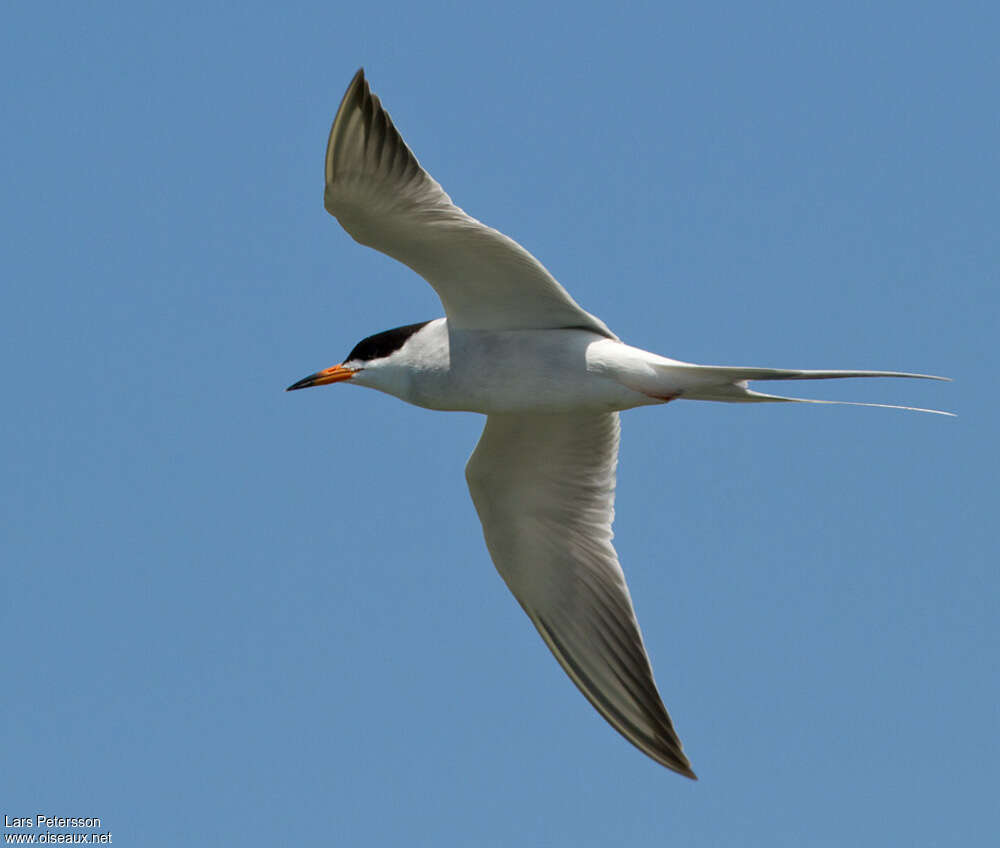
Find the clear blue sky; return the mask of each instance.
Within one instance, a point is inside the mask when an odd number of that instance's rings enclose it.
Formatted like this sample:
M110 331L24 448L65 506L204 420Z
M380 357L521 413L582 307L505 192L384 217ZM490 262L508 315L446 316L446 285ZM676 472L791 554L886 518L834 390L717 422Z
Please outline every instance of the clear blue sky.
M995 837L998 775L997 377L1000 145L996 108L998 14L994 3L569 5L439 3L177 4L7 3L0 32L3 182L1 271L5 405L0 423L3 659L1 814L99 816L117 845L799 846L974 845ZM427 412L367 390L337 387L285 395L290 382L339 360L364 335L441 314L432 290L405 268L355 244L322 209L322 160L329 124L348 80L361 64L423 164L463 208L521 241L591 310L631 343L688 361L786 367L901 369L951 375L955 383L821 383L815 396L948 408L958 419L869 409L680 403L625 414L616 536L660 686L701 782L690 783L647 760L604 724L561 672L490 564L461 472L482 428L478 416Z

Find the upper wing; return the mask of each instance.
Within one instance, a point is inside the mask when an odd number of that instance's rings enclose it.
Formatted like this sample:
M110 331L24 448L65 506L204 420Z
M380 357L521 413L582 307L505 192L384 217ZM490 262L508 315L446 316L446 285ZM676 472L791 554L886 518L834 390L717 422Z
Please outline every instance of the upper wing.
M618 413L582 415L490 415L479 443L465 470L471 494L482 523L487 546L498 570L568 675L595 707L626 739L661 764L688 777L695 777L655 685L623 573L611 542L619 428Z
M347 89L332 126L325 162L325 207L357 241L405 263L429 282L442 300L450 324L467 329L517 329L581 327L615 338L602 321L583 310L532 255L506 236L476 220L454 205L438 183L421 167L366 82L362 68Z

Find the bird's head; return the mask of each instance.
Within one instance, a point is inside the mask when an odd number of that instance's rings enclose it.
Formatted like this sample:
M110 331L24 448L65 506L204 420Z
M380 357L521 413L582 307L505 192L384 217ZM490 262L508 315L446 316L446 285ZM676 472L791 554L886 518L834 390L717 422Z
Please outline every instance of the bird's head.
M414 357L414 337L431 322L422 322L392 329L368 337L359 342L341 363L314 373L288 387L288 391L348 381L378 389L400 396L403 383L411 368Z

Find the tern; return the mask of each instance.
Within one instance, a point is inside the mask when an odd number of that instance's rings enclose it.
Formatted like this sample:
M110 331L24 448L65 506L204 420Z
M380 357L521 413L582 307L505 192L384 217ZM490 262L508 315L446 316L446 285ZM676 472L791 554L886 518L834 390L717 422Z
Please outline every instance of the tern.
M419 164L360 70L353 77L334 118L326 152L324 206L354 239L409 266L431 285L441 299L446 317L387 330L361 340L341 363L317 372L289 386L288 391L342 382L373 388L425 409L478 412L487 415L484 431L466 467L467 482L494 565L568 676L597 710L627 740L658 763L688 778L696 778L657 688L621 566L611 540L621 410L685 399L730 402L841 403L757 393L747 381L871 377L948 378L890 371L807 370L706 366L667 358L623 343L600 319L582 309L536 258L513 240L466 214Z

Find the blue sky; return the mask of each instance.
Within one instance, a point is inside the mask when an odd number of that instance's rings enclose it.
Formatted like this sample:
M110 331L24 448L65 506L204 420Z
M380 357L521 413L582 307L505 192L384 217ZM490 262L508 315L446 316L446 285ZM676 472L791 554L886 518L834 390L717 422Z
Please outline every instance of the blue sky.
M0 425L2 468L3 814L98 816L120 845L276 844L842 846L981 844L994 829L998 775L996 346L998 305L997 10L989 3L543 5L431 3L174 4L7 4L0 32L3 77L2 307L6 402ZM557 666L490 564L461 473L482 426L478 416L424 412L377 393L339 386L287 395L284 386L343 357L362 336L441 314L433 292L408 270L356 245L322 209L322 158L330 121L349 78L361 64L420 160L463 208L522 242L593 312L630 343L687 361L785 367L898 369L951 375L955 383L820 383L815 396L949 408L958 419L869 409L680 403L625 414L615 537L661 689L701 782L689 783L643 757L601 721Z

